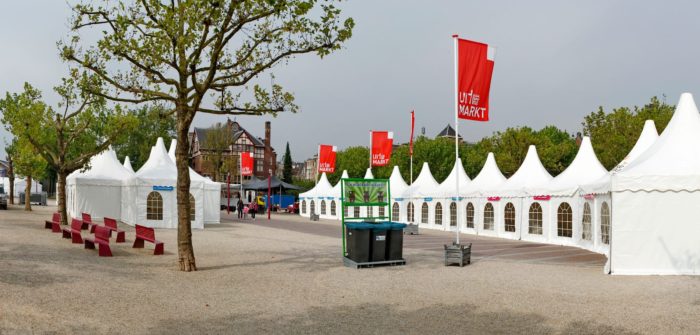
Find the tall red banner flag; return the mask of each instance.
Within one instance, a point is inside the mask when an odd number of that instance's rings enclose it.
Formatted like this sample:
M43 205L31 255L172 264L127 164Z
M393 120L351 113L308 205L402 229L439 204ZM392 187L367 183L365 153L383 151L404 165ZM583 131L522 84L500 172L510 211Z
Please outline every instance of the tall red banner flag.
M244 176L252 176L253 174L253 170L254 162L253 157L251 152L241 152L241 175Z
M335 170L337 147L330 145L320 145L319 152L318 172L324 173L333 173Z
M489 121L489 97L490 87L494 65L493 56L494 50L486 44L457 38L457 84L458 118L479 121Z
M414 131L415 119L414 115L414 111L411 111L411 130L410 134L409 151L409 155L412 156L413 154L413 145Z
M381 131L372 131L372 141L371 156L372 166L384 166L388 165L391 155L393 147L393 132Z

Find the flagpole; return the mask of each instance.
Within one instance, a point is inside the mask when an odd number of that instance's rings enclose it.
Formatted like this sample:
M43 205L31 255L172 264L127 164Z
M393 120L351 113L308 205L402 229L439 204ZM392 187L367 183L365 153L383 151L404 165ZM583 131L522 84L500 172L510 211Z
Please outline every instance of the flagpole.
M244 198L243 182L242 165L242 158L243 152L242 150L239 154L239 164L240 184L240 193L239 198L242 202Z
M318 179L318 173L320 166L319 167L320 161L320 144L318 144L317 147L318 148L317 153L317 163L314 180L315 180L315 185L317 185Z
M459 161L459 123L458 82L458 35L453 35L454 45L454 85L455 123L455 161L456 183L456 203L458 204L456 207L456 221L457 226L456 233L456 244L460 245L460 228L459 221L460 223L459 207L460 209L459 200L459 170L456 165Z
M412 118L411 119L411 137L409 140L411 141L410 156L410 166L409 195L409 203L413 208L412 207L412 212L413 216L410 218L413 220L409 221L410 224L414 223L415 211L415 207L413 203L412 192L413 170L413 148L412 148L414 121L414 111L412 111L411 114Z
M371 172L372 164L372 130L370 130L369 133L369 169Z

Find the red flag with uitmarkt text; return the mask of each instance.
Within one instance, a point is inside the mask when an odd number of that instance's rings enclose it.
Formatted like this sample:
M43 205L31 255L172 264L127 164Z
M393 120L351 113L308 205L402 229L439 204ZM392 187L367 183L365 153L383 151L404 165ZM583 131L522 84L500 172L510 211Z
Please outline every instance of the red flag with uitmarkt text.
M414 111L412 111L411 114L411 130L410 134L409 151L409 155L412 156L413 156L413 145L414 131L415 119L414 115Z
M335 170L337 147L330 145L320 145L319 149L319 153L318 172L324 173L333 173Z
M251 152L241 152L241 175L244 176L252 176L253 174L253 169L254 163L253 156Z
M373 131L371 136L372 140L371 156L372 166L386 166L389 162L391 155L393 147L393 132L381 131Z
M486 44L457 38L456 34L454 37L457 41L457 69L456 67L457 82L458 118L479 121L489 121L489 94L491 81L494 65L493 54L494 56L494 49Z

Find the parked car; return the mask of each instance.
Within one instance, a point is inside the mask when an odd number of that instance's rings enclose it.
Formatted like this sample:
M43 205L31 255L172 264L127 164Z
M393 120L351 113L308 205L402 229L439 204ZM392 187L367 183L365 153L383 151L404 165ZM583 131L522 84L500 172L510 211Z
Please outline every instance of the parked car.
M0 188L0 209L2 209L7 210L8 202L8 196L4 191L4 189L1 185Z

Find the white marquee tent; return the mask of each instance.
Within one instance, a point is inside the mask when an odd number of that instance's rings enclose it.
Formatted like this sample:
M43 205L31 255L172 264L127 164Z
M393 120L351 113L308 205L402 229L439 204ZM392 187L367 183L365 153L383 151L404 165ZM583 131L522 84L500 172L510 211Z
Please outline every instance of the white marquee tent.
M90 158L89 168L84 171L75 171L66 177L66 203L68 215L72 217L81 217L81 213L88 213L92 215L93 220L102 220L105 216L118 220L122 219L122 209L125 205L122 193L128 185L124 183L135 175L122 166L111 147L110 148Z
M489 153L484 165L479 173L467 186L464 193L467 198L467 209L471 203L473 205L473 221L467 220L464 230L468 232L472 232L492 236L497 236L495 218L500 216L498 210L498 206L494 206L494 203L500 201L500 199L495 192L506 180L497 165L493 153ZM468 214L471 211L467 210Z
M132 173L135 173L130 162L130 160L129 156L126 156L123 164L124 168L125 168Z
M203 196L204 224L220 224L220 214L221 184L213 181L200 175L191 168L189 168L190 184L190 193L193 187L202 187ZM168 154L169 157L174 165L175 159L175 152L177 141L176 139L172 139Z
M612 200L613 204L610 259L610 268L612 274L700 274L700 224L698 219L697 206L700 200L700 115L691 94L683 93L674 114L663 133L648 149L624 169L612 176Z

